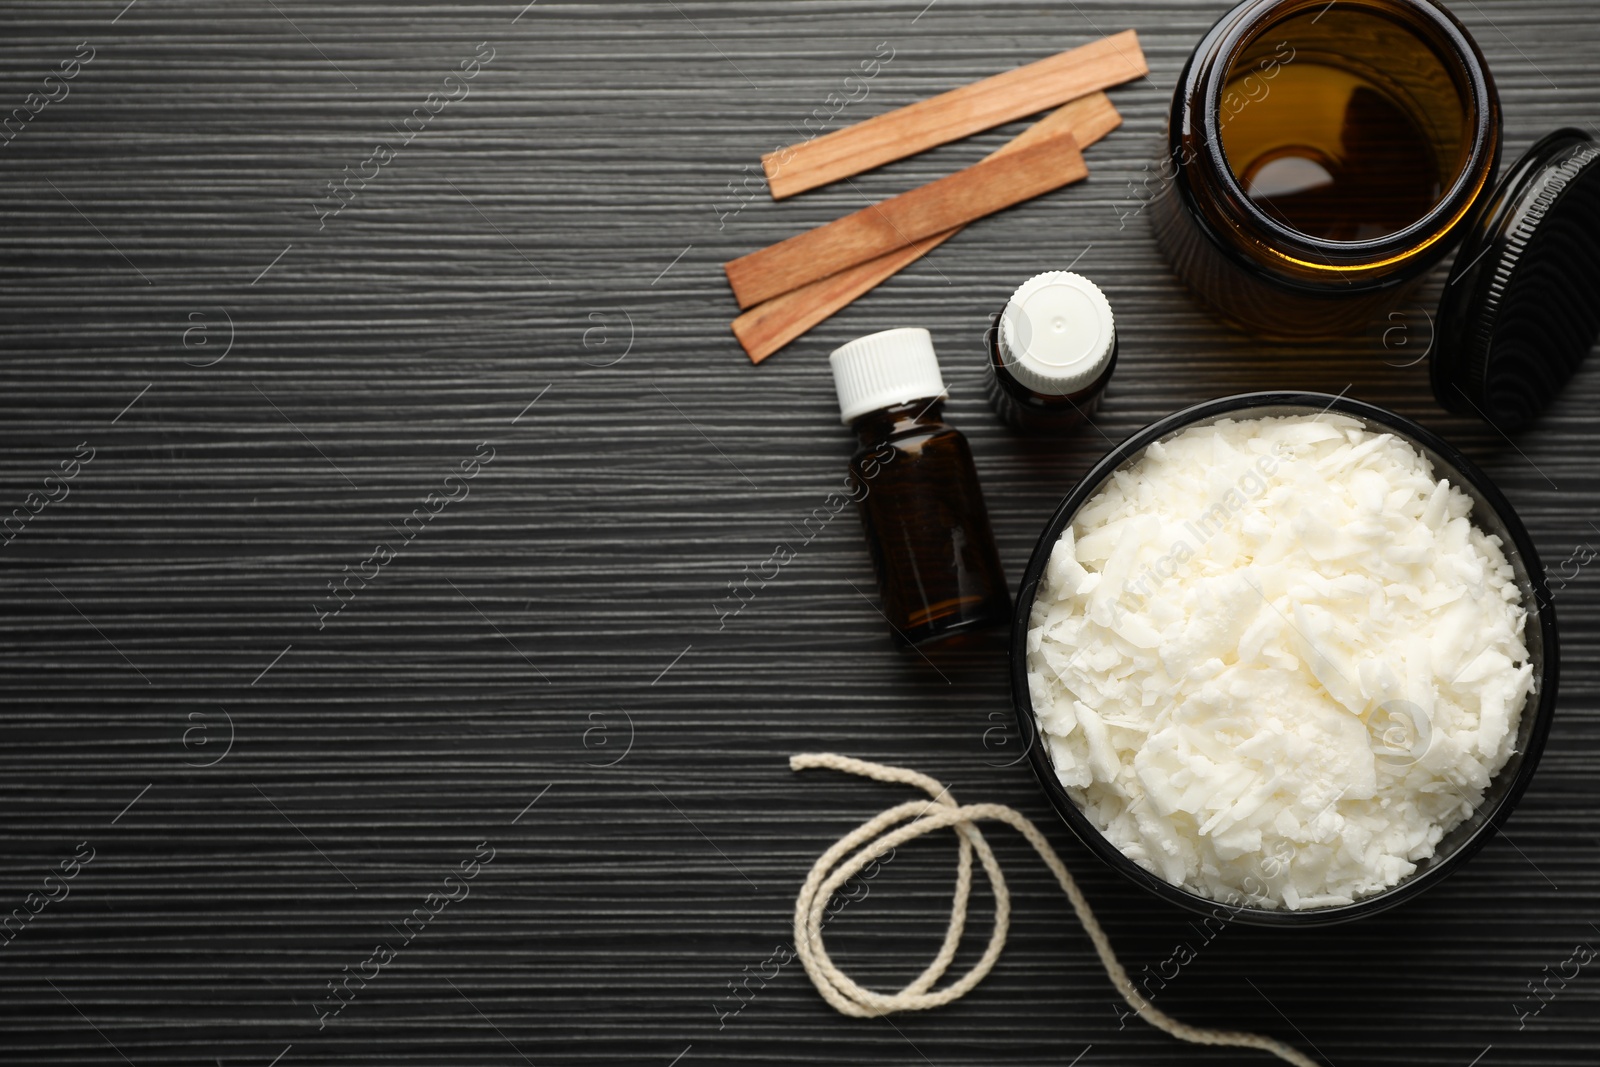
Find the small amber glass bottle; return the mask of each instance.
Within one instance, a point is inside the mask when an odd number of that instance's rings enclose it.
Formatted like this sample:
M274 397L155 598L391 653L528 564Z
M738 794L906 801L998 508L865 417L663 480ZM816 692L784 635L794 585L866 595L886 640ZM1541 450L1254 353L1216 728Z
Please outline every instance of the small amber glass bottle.
M987 345L992 373L986 386L991 404L1004 422L1028 434L1059 435L1075 429L1095 410L1116 366L1117 338L1111 306L1098 287L1081 275L1055 270L1034 276L1016 290L993 328Z
M1459 240L1490 187L1501 149L1501 113L1495 85L1480 51L1462 24L1434 0L1244 0L1204 36L1178 78L1169 116L1166 149L1148 204L1158 243L1182 279L1223 318L1257 335L1288 340L1332 338L1361 332L1383 318Z
M830 356L843 421L856 432L860 444L850 461L851 482L878 579L883 611L899 644L923 649L957 644L968 634L1010 622L1011 600L992 534L970 447L962 433L941 421L945 390L931 338L924 328L882 331L842 346Z

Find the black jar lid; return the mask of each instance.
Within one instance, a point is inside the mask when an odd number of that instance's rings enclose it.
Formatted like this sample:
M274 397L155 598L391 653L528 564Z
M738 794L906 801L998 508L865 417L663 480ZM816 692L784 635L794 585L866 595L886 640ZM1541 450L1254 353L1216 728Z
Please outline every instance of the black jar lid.
M1477 416L1504 430L1522 427L1541 414L1574 374L1600 335L1600 146L1587 133L1567 127L1540 140L1515 164L1494 191L1463 241L1440 303L1437 340L1430 363L1433 390L1442 407L1459 414Z

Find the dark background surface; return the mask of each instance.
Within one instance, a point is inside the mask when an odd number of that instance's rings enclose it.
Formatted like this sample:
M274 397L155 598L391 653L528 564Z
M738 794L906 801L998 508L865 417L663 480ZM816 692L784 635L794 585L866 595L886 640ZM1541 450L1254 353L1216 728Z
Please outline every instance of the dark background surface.
M1229 927L1206 944L1187 917L1137 893L1072 841L1016 758L1002 658L974 652L938 673L890 647L855 518L844 512L719 632L715 604L840 483L851 438L838 424L825 352L856 335L899 324L932 328L953 395L946 414L972 438L1008 573L1015 579L1053 505L1110 442L1189 402L1264 387L1343 390L1422 420L1480 460L1519 508L1548 566L1597 543L1600 374L1585 370L1546 420L1516 441L1440 412L1426 389L1424 302L1347 344L1290 350L1246 342L1190 305L1162 265L1127 187L1152 155L1177 67L1225 4L900 2L356 4L50 1L0 9L0 111L10 111L85 40L96 57L0 154L0 513L9 514L84 442L95 457L3 552L0 914L16 908L87 841L95 858L0 951L0 1060L29 1064L1082 1064L1270 1063L1266 1056L1187 1047L1117 1013L1115 996L1046 870L1014 836L995 831L1017 906L1009 949L993 975L961 1003L931 1014L862 1022L836 1015L790 962L739 1010L729 984L774 968L800 880L825 845L907 792L786 766L789 753L824 749L906 764L950 782L958 799L1010 802L1037 818L1077 872L1136 978L1186 944L1199 951L1156 1001L1186 1021L1270 1031L1338 1067L1594 1064L1600 1057L1600 964L1591 964L1520 1030L1529 984L1599 937L1600 569L1583 569L1557 597L1565 655L1559 717L1538 777L1503 836L1421 902L1350 928L1294 934ZM895 56L836 126L1132 25L1141 32L1153 74L1112 93L1127 125L1088 153L1092 179L979 224L758 369L735 346L720 262L975 161L1022 127L998 130L782 204L734 187L884 41ZM1030 445L1002 429L981 399L981 331L1018 281L1075 259L1115 303L1124 355L1099 425L1064 445ZM1589 124L1600 110L1599 27L1589 0L1457 4L1500 79L1511 153L1560 124ZM839 959L871 985L903 984L937 948L954 862L947 836L904 848L829 931ZM323 229L312 204L483 43L495 58ZM495 859L323 1029L316 1005L463 862L492 847ZM320 630L315 606L432 492L463 493ZM469 484L442 481L485 442L495 456ZM987 937L987 893L979 893L970 942Z

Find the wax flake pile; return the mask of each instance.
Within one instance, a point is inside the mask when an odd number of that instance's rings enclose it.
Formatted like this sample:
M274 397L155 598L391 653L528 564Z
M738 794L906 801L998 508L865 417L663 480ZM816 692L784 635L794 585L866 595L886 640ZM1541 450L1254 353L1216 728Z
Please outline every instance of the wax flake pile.
M1087 503L1057 544L1032 611L1028 641L1031 695L1056 773L1086 814L1125 855L1169 882L1223 901L1246 898L1256 906L1301 909L1341 905L1398 884L1480 803L1486 786L1511 755L1518 719L1534 681L1523 637L1527 614L1500 542L1471 524L1471 499L1442 479L1409 443L1332 413L1320 416L1218 422L1152 445Z

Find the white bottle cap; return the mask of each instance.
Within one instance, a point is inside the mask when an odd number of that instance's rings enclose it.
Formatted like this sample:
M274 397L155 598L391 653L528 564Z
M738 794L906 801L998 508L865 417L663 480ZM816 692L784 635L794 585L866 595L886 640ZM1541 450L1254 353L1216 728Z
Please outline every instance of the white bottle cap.
M1088 387L1104 370L1114 351L1116 337L1113 311L1101 290L1085 277L1071 272L1055 271L1038 274L1021 285L1012 296L1002 315L999 342L1002 363L1022 385L1033 392L1053 396L1069 395Z
M945 396L945 388L929 332L922 328L899 328L875 333L855 340L834 350L829 356L843 422L847 425L869 412L920 399Z

